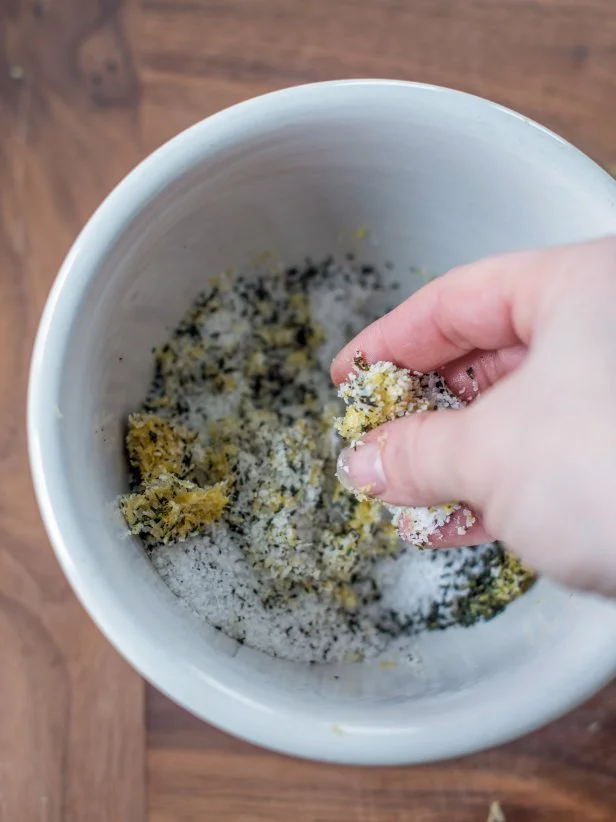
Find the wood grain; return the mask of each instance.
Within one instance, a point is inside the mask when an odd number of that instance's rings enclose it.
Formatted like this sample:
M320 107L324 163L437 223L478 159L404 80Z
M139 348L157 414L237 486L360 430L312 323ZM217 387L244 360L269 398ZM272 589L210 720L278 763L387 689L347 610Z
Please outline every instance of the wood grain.
M307 81L354 76L389 76L450 85L494 99L552 127L606 165L616 165L616 4L605 0L286 0L0 0L0 420L0 648L0 821L144 820L146 784L150 819L159 822L227 821L366 822L484 822L491 799L500 799L509 822L612 822L616 819L616 685L555 725L501 749L450 763L410 769L358 770L303 763L257 750L206 726L148 688L147 784L142 683L102 638L71 595L43 535L29 482L23 421L27 364L35 326L53 276L72 239L97 204L134 163L177 131L231 103L278 87Z
M115 14L104 18L97 3L77 2L43 6L26 3L0 3L0 415L0 634L0 820L10 822L72 822L145 819L145 751L143 682L110 647L78 605L59 570L40 524L30 485L23 420L27 373L32 339L44 299L63 255L91 210L140 154L133 149L134 111L110 110L102 114L78 67L78 55L87 53L104 31L121 31L122 22ZM118 90L126 87L134 100L134 75L129 74L104 101L123 106ZM114 53L104 42L100 52Z
M313 0L309 3L274 0L142 0L142 35L137 43L144 91L142 113L149 137L157 143L195 119L232 102L285 85L343 77L384 76L448 85L496 100L556 129L602 162L613 162L616 155L616 108L613 104L616 81L616 14L612 0L363 0Z
M616 686L611 686L583 707L549 727L499 749L448 763L410 768L364 769L308 763L267 753L232 738L190 716L154 690L148 690L148 719L149 805L151 822L227 822L318 822L478 822L485 822L491 801L499 800L509 822L614 822L616 818Z

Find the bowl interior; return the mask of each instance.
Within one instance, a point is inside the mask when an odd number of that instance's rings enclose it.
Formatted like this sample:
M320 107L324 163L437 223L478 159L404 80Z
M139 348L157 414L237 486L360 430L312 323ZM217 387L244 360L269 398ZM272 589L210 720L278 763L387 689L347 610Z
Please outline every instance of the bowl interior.
M126 538L114 501L127 487L122 437L126 415L139 407L152 375L152 347L163 341L210 277L229 267L246 269L256 254L269 250L286 264L353 250L361 259L381 265L391 260L404 297L422 284L421 275L408 270L413 265L437 274L456 264L504 250L561 243L605 234L615 229L614 185L600 170L565 143L520 117L464 95L404 85L348 84L266 98L226 112L182 135L139 168L97 213L68 260L48 310L33 393L33 462L50 532L71 580L100 625L150 679L196 713L250 738L307 755L325 756L322 739L289 745L270 728L274 720L303 718L331 736L331 751L342 745L333 727L353 733L409 734L394 759L423 759L473 746L473 713L480 704L495 739L516 731L503 714L519 711L518 730L533 726L587 694L607 676L616 656L615 610L604 601L569 593L543 581L493 621L470 628L423 634L413 641L416 663L384 669L375 664L307 665L274 660L219 635L181 606L158 578L138 541ZM380 743L376 739L372 754L332 753L333 758L374 761ZM369 229L367 239L357 240L357 228ZM462 731L462 716L469 716L469 729Z

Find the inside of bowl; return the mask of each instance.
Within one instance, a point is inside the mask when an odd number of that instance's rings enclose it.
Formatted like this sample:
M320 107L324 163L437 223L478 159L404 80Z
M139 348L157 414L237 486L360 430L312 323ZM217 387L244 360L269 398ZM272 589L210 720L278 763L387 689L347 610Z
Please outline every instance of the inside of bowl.
M60 394L49 401L58 408L59 451L64 480L83 522L74 538L84 546L70 561L81 564L81 572L104 581L109 592L108 608L121 609L135 627L135 642L167 650L169 663L188 682L180 698L197 711L199 680L243 694L250 683L250 699L314 710L339 722L358 718L368 702L394 727L411 710L442 711L446 700L476 699L482 688L498 689L513 681L532 683L555 668L570 676L581 666L593 665L602 647L614 637L614 612L602 601L571 594L543 581L490 623L422 634L412 640L414 662L389 668L376 664L308 665L275 660L230 640L198 620L175 600L153 570L138 540L128 538L115 504L118 494L128 490L123 440L126 415L139 407L152 375L152 347L163 341L210 277L230 267L246 270L257 253L270 251L287 264L351 250L367 262L392 262L404 296L422 285L422 276L411 265L438 274L459 263L504 250L553 244L604 234L614 228L614 209L607 192L602 196L602 175L552 136L510 114L484 121L479 110L434 96L411 105L403 94L394 106L388 94L373 96L371 106L350 94L341 105L315 100L309 111L292 103L274 115L222 120L205 134L197 129L166 154L167 176L142 206L128 213L101 257L97 275L84 290L70 329ZM153 166L124 184L123 198L137 198ZM355 236L360 226L369 229L365 240Z

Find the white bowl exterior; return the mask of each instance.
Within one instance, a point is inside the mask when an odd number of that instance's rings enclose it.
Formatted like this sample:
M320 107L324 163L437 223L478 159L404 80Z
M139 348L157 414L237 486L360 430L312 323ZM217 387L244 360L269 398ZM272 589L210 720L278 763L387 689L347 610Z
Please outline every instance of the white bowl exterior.
M29 432L32 470L43 517L60 562L82 602L111 641L151 682L197 715L241 737L278 750L317 759L378 764L427 761L475 750L518 735L560 714L608 681L616 667L616 609L605 601L564 591L544 581L494 621L476 627L422 635L413 644L419 663L385 670L373 665L308 666L271 659L220 636L179 606L155 573L136 540L127 539L113 501L127 487L122 438L125 415L138 407L151 376L151 348L164 339L211 274L247 265L256 253L272 251L286 263L357 247L360 257L381 264L391 259L407 294L422 283L408 268L412 264L437 272L490 253L601 236L616 231L616 184L584 155L541 127L486 101L444 89L383 81L358 81L301 87L258 98L203 121L165 145L130 174L100 207L75 243L55 283L42 320L32 364L29 404ZM372 239L359 243L354 232L367 225Z

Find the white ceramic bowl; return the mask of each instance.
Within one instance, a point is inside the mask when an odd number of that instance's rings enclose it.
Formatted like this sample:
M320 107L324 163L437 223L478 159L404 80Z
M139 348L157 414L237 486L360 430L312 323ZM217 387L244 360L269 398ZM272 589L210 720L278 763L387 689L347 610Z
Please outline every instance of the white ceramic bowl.
M119 185L90 220L65 261L47 303L38 336L31 371L28 421L32 470L41 511L60 563L81 601L111 642L148 680L190 711L230 732L258 744L300 756L351 763L411 763L453 756L502 742L549 721L594 692L610 678L616 669L616 610L607 602L566 592L543 581L489 624L422 635L415 644L422 664L385 670L372 663L314 667L274 660L221 636L180 607L154 572L139 543L125 538L113 501L127 486L122 440L125 415L139 406L151 375L151 347L164 339L211 273L246 264L256 252L273 248L287 262L343 249L359 226L368 226L378 243L364 243L363 255L376 262L393 259L399 276L412 263L436 271L495 252L589 238L616 231L616 183L579 151L533 122L481 99L439 88L394 82L356 81L293 88L243 103L193 126L150 156ZM420 283L409 273L403 285L408 292Z

